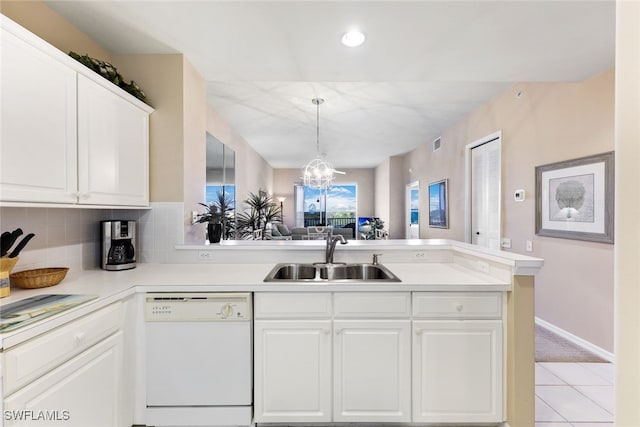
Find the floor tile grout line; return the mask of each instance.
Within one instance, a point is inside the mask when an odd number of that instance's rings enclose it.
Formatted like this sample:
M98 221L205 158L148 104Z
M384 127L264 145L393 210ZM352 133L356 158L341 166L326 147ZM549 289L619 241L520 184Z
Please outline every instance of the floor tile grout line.
M596 401L589 396L584 393L579 389L578 390L577 386L570 385L570 387L574 388L576 391L594 403L605 411L613 416L614 414L606 408ZM588 385L585 387L613 387L609 385L603 386L588 386Z
M603 410L608 414L614 416L614 414L575 387L575 386L566 384L568 385L543 385L540 387L568 387L573 389L588 400L590 401L598 407ZM536 393L534 394L555 412L559 415L569 423L573 422L567 419L548 402ZM587 423L605 423L607 422L595 421L590 421ZM604 385L600 387L605 387Z
M571 422L567 419L561 414L550 404L546 401L540 396L536 393L535 396L539 398L542 401L558 415L564 420L563 422L569 423ZM546 422L550 423L555 421L544 421L542 422ZM534 422L537 422L539 420L534 420Z
M586 369L605 380L606 381L610 383L611 379L606 377L603 375L597 370L591 369L592 367L590 369L589 365L593 365L593 363L580 362L580 366L581 365ZM597 363L600 365L604 365L609 364L613 366L614 371L614 375L613 384L610 385L615 385L615 367L611 362L603 363L605 362L601 363Z
M538 366L543 369L563 382L563 384L535 384L535 387L560 387L567 386L574 389L574 390L608 414L615 418L615 414L581 391L577 387L581 386L590 387L615 387L615 384L609 384L610 380L594 370L592 370L585 366L580 362L565 362L568 364L578 365L595 375L603 380L607 381L607 384L582 385L574 384L570 384L562 378L559 377L554 373L543 365L541 364ZM548 402L536 393L535 396L543 402L559 416L565 421L557 421L557 423L566 423L570 426L576 427L575 423L568 420ZM555 423L551 421L534 420L535 423ZM614 424L607 422L601 423L605 427L613 426ZM591 423L600 423L599 421L588 422ZM536 362L537 365L542 362ZM580 423L577 424L579 427Z
M539 362L536 362L536 366L537 365L542 369L555 378L556 378L564 384L562 385L570 385L570 384L547 368ZM534 384L537 385L556 385L554 384Z

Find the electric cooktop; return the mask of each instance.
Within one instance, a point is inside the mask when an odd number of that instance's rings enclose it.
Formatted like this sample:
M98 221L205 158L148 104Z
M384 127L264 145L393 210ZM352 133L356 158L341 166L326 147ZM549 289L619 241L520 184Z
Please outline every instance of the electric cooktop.
M71 308L97 298L95 295L63 294L44 294L23 299L0 307L0 333L8 332L19 328L64 311Z

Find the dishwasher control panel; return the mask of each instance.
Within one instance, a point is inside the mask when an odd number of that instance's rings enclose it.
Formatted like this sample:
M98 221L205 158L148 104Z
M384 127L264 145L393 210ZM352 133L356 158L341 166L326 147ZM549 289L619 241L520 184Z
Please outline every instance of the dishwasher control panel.
M145 320L149 322L212 321L246 321L252 318L252 303L251 293L148 293L145 297Z

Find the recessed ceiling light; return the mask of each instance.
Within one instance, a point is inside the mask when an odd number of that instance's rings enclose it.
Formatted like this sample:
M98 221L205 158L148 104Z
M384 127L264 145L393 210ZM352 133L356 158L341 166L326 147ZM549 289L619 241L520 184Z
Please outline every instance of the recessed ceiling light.
M345 46L350 47L355 47L359 46L363 44L365 40L365 35L361 32L357 30L353 30L344 34L341 41Z

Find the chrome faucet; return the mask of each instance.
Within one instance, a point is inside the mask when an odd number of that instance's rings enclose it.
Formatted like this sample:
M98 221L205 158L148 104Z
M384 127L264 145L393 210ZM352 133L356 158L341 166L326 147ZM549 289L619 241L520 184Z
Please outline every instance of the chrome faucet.
M339 234L334 237L330 232L327 236L326 241L325 264L333 264L334 254L337 242L340 241L341 244L348 244L343 235Z

